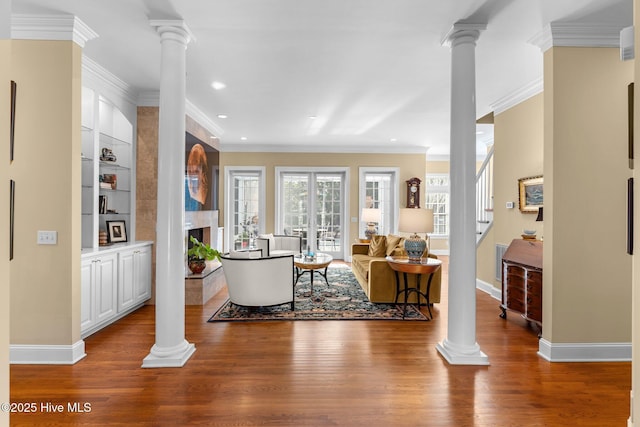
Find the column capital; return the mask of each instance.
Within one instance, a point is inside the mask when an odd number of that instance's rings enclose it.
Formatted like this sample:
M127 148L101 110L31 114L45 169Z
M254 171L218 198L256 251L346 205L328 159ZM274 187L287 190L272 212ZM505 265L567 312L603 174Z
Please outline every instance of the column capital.
M445 46L452 46L459 40L465 39L471 42L475 43L479 37L481 31L485 30L488 24L480 23L476 23L456 22L451 28L444 37L441 44Z
M154 27L163 40L170 39L181 42L187 45L191 40L195 38L186 24L183 20L173 19L175 20L165 19L153 19L149 21L150 26Z

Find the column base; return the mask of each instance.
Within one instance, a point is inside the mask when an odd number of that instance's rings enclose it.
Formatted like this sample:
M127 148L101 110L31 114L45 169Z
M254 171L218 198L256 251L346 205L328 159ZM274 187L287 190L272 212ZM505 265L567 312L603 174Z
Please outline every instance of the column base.
M462 346L451 343L445 339L443 342L437 344L436 348L441 355L446 359L449 364L456 365L490 365L488 357L481 351L477 343L472 346Z
M195 351L195 345L184 340L181 345L170 348L159 348L157 344L153 346L148 356L143 359L142 368L154 368L177 367L183 367Z

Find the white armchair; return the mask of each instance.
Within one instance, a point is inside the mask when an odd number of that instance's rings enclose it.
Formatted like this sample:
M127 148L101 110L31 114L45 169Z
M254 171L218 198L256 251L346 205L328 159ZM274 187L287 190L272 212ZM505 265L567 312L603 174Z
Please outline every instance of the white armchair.
M300 236L282 235L264 234L258 236L254 241L255 247L262 249L262 256L267 257L286 255L299 255L302 251L302 239Z
M277 305L287 303L291 303L291 310L294 310L295 295L294 288L294 282L293 255L263 258L232 258L227 254L223 254L220 259L227 284L230 302L237 305L252 307Z

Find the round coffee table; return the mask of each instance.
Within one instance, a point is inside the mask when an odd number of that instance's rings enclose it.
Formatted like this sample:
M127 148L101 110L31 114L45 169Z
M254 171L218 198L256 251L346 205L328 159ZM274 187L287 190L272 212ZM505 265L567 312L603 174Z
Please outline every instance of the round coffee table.
M318 271L319 274L324 277L325 281L328 286L327 271L329 265L333 259L331 255L324 253L316 253L313 258L306 257L303 255L298 255L294 257L294 264L296 268L296 276L295 285L304 272L310 272L311 296L313 293L314 275L314 271L324 269L324 271Z

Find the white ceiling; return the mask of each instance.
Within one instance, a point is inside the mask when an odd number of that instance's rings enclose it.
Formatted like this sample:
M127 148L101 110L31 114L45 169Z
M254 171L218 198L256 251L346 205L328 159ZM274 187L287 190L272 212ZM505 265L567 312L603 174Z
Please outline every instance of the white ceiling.
M476 58L477 118L489 113L497 101L535 83L542 78L542 52L529 41L551 22L603 23L624 26L632 25L633 0L108 0L12 0L12 14L74 14L100 36L85 45L85 54L140 92L158 91L160 72L160 40L148 19L183 19L195 37L187 49L187 99L219 127L223 150L404 152L424 152L436 156L445 156L449 153L450 79L450 50L440 42L456 20L488 23L477 43ZM480 153L486 150L485 142L493 140L492 126L483 126L477 146ZM210 87L213 80L224 82L227 87L217 92ZM227 119L218 119L217 114L227 114Z

